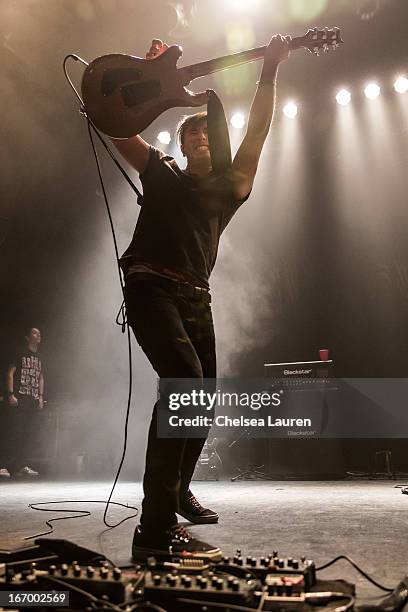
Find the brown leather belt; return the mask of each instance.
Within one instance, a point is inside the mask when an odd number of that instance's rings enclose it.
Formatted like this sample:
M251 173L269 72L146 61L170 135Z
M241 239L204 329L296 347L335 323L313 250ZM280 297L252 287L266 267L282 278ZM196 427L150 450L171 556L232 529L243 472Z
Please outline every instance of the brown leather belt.
M211 303L211 295L208 289L196 286L186 282L182 282L161 276L153 274L141 272L135 272L127 277L126 282L130 284L136 283L140 281L149 281L155 284L158 284L164 287L176 296L190 299L196 301L203 301L207 303Z

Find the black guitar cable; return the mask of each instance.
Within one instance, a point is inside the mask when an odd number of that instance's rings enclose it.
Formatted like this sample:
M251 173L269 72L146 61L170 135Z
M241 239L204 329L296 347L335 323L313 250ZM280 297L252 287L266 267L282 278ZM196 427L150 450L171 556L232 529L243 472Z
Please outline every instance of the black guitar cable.
M80 111L85 117L87 121L88 132L97 167L98 175L105 203L112 235L121 291L124 298L124 285L119 260L119 255L116 235L109 203L104 183L100 164L92 133L96 134L103 146L139 199L142 195L130 178L87 115L83 102L66 69L66 64L69 59L79 61L87 67L88 63L77 55L69 54L64 58L63 65L64 74L70 86L80 103ZM133 380L132 375L132 355L130 329L125 314L125 303L123 299L116 321L122 328L122 332L127 332L128 357L129 378L128 391L125 425L123 449L118 469L107 501L103 517L104 524L109 528L113 528L118 526L127 520L136 517L137 513L123 519L119 522L113 525L109 524L106 517L111 499L122 468L126 453L128 433L128 429L132 391ZM70 510L68 512L79 512Z

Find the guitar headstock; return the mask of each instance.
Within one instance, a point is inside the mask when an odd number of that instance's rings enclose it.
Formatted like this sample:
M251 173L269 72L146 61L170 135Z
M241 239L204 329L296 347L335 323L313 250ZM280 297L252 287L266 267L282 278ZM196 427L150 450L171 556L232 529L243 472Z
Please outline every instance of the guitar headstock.
M344 42L341 37L340 29L336 27L334 28L326 28L322 29L314 28L308 30L304 36L296 40L301 41L300 46L302 46L312 53L318 55L321 50L326 53L330 50L335 50Z

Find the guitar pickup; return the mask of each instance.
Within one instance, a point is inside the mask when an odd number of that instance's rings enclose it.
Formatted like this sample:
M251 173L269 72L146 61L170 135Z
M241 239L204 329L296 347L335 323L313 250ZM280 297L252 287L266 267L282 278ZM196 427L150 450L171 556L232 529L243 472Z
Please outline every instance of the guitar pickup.
M161 96L162 92L160 81L155 80L139 83L135 83L121 87L121 92L124 104L128 107L130 107L144 103L154 98L157 98Z
M133 81L138 80L142 77L142 71L132 68L117 68L115 69L108 69L104 71L103 76L101 82L101 92L103 96L109 96L114 92L116 88L120 86L125 82Z

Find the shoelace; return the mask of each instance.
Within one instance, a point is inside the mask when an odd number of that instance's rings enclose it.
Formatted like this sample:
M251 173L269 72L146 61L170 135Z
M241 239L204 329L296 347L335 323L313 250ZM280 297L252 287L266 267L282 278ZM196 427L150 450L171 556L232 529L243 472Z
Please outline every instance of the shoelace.
M181 541L188 542L192 539L191 535L182 525L178 524L171 529L171 533L172 537Z
M201 510L202 506L201 505L198 501L194 495L190 496L192 497L187 498L186 502L194 506L197 510Z

